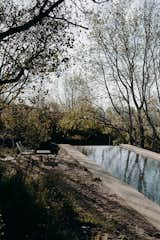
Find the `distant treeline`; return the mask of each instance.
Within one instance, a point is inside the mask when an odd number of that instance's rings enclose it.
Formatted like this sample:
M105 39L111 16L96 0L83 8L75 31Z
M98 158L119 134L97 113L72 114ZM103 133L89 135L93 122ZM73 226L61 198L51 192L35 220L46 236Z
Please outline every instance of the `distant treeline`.
M79 108L72 109L68 110L63 110L56 104L52 104L48 106L38 107L33 107L22 104L12 104L8 106L5 106L1 112L0 117L0 145L8 147L14 147L16 142L17 141L21 141L24 145L32 147L38 147L43 143L52 141L58 143L81 144L112 144L112 139L109 134L105 131L104 124L100 120L96 119L96 109L89 105L83 105Z
M9 105L4 106L0 114L0 146L14 147L16 141L21 141L25 146L38 147L44 143L49 142L64 143L86 145L108 145L123 143L130 143L132 144L140 146L141 140L141 136L139 132L139 127L136 120L132 122L133 126L132 133L133 131L132 139L132 143L130 141L129 123L127 116L122 118L111 108L109 108L104 112L99 108L94 106L90 103L83 102L72 108L64 109L55 103L50 104L39 107L24 105L26 104L17 104L13 103ZM159 152L159 143L158 139L154 138L152 129L150 127L144 116L143 120L144 138L144 144L145 148L152 149ZM158 132L158 119L155 118L156 128ZM137 111L133 109L135 117Z

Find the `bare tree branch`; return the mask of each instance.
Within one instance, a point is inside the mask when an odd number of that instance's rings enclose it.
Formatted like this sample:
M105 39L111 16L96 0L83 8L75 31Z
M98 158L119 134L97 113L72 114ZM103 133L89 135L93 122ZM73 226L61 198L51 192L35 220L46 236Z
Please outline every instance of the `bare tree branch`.
M4 32L1 32L0 35L0 41L16 33L20 33L20 32L28 30L33 26L34 26L39 23L42 22L43 19L49 16L50 13L61 4L66 0L58 0L58 1L51 5L48 9L43 12L44 11L40 11L40 13L38 15L33 17L34 18L30 20L22 25L11 28Z
M18 82L24 74L24 69L22 68L19 72L17 76L16 77L12 79L8 79L6 80L0 79L0 86L7 84L11 83L9 84L13 83Z
M62 18L58 17L54 17L50 16L49 17L54 19L55 20L60 20L66 22L71 25L82 28L86 30L90 29L86 27L76 23L72 22L67 19L63 17Z

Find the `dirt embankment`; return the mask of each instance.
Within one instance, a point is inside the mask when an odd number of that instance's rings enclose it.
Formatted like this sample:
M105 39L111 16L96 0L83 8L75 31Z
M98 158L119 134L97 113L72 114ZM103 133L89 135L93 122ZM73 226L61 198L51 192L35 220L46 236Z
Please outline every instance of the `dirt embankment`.
M69 193L73 205L81 221L85 223L84 227L84 231L90 231L90 239L95 240L126 240L156 240L160 239L160 232L145 220L141 215L131 208L122 203L122 199L118 197L105 188L105 193L104 190L104 185L102 180L96 177L76 159L75 159L68 155L65 151L61 149L57 157L49 156L19 156L16 160L16 165L13 160L11 164L22 168L34 175L53 173L60 173L63 178L63 183L65 184L59 186L62 192Z

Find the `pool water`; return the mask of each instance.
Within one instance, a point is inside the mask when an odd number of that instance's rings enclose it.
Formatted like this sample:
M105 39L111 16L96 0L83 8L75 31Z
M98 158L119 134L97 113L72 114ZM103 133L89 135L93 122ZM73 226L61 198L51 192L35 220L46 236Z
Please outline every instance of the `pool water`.
M152 159L146 158L133 152L127 150L116 146L78 146L77 149L89 157L88 158L94 161L105 169L109 173L113 176L130 185L146 196L153 201L160 204L160 161Z

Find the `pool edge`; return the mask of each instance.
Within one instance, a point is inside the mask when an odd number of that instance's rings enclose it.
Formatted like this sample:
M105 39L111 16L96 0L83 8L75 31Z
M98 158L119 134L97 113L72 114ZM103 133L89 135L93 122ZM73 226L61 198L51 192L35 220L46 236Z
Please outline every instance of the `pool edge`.
M75 159L81 164L88 168L88 170L92 172L93 173L95 177L100 177L102 180L103 184L106 189L108 189L114 194L115 194L123 200L124 205L126 204L139 213L150 223L154 226L159 230L160 230L160 206L157 204L153 202L146 197L130 186L122 182L116 178L107 173L98 165L94 162L92 162L89 158L72 146L70 145L61 144L60 147L62 149L69 155L73 158Z

